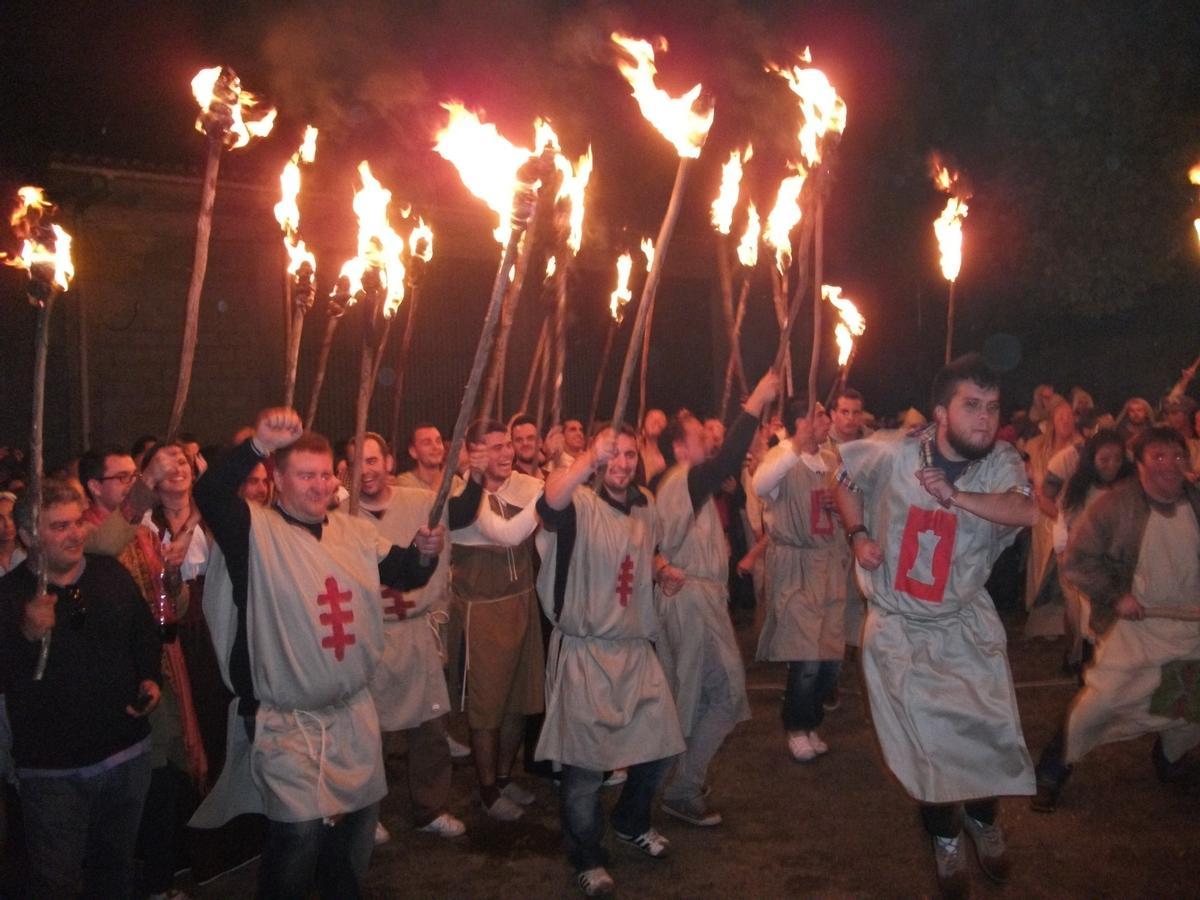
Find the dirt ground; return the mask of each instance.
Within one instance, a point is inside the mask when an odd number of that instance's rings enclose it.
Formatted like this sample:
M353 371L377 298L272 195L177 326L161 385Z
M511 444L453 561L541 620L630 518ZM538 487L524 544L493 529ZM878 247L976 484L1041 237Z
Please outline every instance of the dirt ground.
M754 718L736 728L710 772L711 801L726 819L720 827L699 830L655 812L655 824L672 842L670 858L654 861L631 849L614 846L611 866L619 896L751 898L796 897L909 897L937 895L932 858L913 803L882 766L855 665L844 668L841 707L828 714L821 732L831 752L811 764L797 764L787 755L778 718L783 665L751 663L747 673ZM1023 797L1004 800L1001 814L1014 864L1012 882L1003 889L989 884L972 862L976 897L1200 897L1200 794L1158 784L1150 764L1150 737L1098 749L1079 766L1054 816L1034 814ZM394 838L375 852L366 888L369 897L528 898L579 896L561 847L555 788L547 780L526 779L538 800L518 824L489 821L475 800L473 771L456 767L451 810L467 822L467 835L451 841L413 831L409 824L403 757L388 762L392 790L381 815ZM1075 687L1059 673L1062 642L1011 640L1010 653L1027 741L1035 757L1054 731ZM254 864L203 887L179 884L197 898L245 898L253 894ZM747 621L738 630L747 659L751 657L756 625ZM1011 634L1019 634L1021 614L1006 615ZM620 788L609 788L609 805Z

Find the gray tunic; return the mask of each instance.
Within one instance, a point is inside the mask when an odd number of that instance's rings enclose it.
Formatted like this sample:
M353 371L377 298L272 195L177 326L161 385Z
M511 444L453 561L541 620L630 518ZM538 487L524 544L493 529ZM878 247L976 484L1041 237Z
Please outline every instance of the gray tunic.
M745 686L745 668L728 613L728 569L729 551L718 513L711 497L695 512L688 487L688 466L676 465L663 476L656 495L659 551L672 564L687 574L685 584L672 598L655 591L663 628L663 659L678 707L684 735L690 735L699 718L701 691L706 667L718 673L723 687L715 702L724 704L734 722L749 720L751 714Z
M412 728L450 712L449 697L443 669L442 650L438 627L447 617L450 544L446 542L434 574L425 586L416 590L403 592L389 588L382 589L380 598L384 629L384 651L371 682L371 691L383 731L394 731ZM378 520L364 509L359 514L373 522L388 543L406 548L411 543L418 529L426 524L435 493L425 489L393 487L388 505Z
M914 477L921 464L921 438L890 432L840 446L847 472L864 495L865 523L884 551L884 563L873 572L858 569L869 603L862 648L863 666L875 726L887 765L911 795L922 802L945 803L1001 795L1034 794L1034 773L1022 732L1006 651L1006 634L984 585L996 559L1020 529L993 523L963 511L942 509ZM999 442L988 456L970 466L955 483L959 489L976 492L1029 491L1021 459L1010 444Z
M651 588L654 545L654 505L634 507L628 516L609 505L589 488L581 486L573 496L576 536L571 555L561 613L555 622L554 589L557 565L557 533L543 530L536 539L543 562L537 582L543 608L554 623L546 672L546 714L535 757L593 770L611 770L676 755L685 749L676 709L665 675L651 644L659 635Z

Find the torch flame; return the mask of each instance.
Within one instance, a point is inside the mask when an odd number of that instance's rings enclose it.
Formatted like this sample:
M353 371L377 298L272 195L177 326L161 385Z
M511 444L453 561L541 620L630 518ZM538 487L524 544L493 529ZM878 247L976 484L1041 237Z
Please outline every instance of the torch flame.
M544 281L547 281L554 276L557 268L556 257L550 256L546 260Z
M377 270L385 293L383 315L388 318L395 314L404 298L405 269L402 257L405 247L404 241L391 227L387 212L391 199L391 192L383 187L373 175L367 162L363 161L357 166L363 186L355 195L352 206L359 222L358 244L359 282L368 267Z
M761 238L775 251L777 267L781 274L785 274L791 265L791 232L801 220L801 213L799 199L807 174L799 171L795 174L784 178L779 185L774 206L768 216Z
M45 199L43 188L23 185L18 191L19 204L10 217L10 223L22 239L21 255L6 259L7 265L26 270L33 277L34 267L41 267L42 272L49 271L51 280L62 291L68 290L70 281L75 273L71 250L72 236L56 224L47 227L41 224L41 217L54 206Z
M448 124L435 136L435 151L455 166L465 186L497 215L499 223L493 235L502 246L506 245L511 231L509 215L517 184L517 172L532 154L531 150L513 144L500 135L494 124L486 124L456 100L441 105L449 112Z
M963 240L962 223L968 212L967 203L958 197L950 197L942 213L934 223L934 230L939 246L941 270L945 279L952 282L958 278L962 260L962 246Z
M613 319L618 325L622 321L625 306L632 300L632 293L629 284L630 277L632 270L632 256L629 252L621 254L618 258L616 263L617 275L616 289L612 292L610 302L610 313Z
M641 240L640 248L646 260L646 270L648 274L653 268L655 253L655 248L651 239L647 237Z
M962 260L962 223L968 212L967 200L971 195L970 190L962 183L960 174L943 165L939 156L935 153L931 160L931 171L936 186L941 190L952 195L941 214L934 222L934 229L939 248L941 269L945 279L953 283L958 277Z
M303 264L307 262L315 275L316 267L315 258L299 237L299 225L300 215L297 200L301 185L300 162L310 163L315 160L317 129L308 125L302 145L285 165L280 177L281 189L281 201L274 206L274 214L284 234L284 246L289 258L288 273L295 275Z
M840 135L844 131L847 117L846 104L821 70L794 64L790 69L777 66L767 67L782 76L790 89L798 98L803 120L798 136L801 155L811 168L821 163L821 154L825 136L831 133ZM806 48L801 57L802 62L811 63L811 56Z
M422 218L418 217L417 223L410 233L408 242L410 259L420 259L427 264L432 258L433 232L424 222Z
M631 87L643 115L676 149L680 157L698 158L713 121L714 111L710 105L699 102L702 86L697 84L681 97L673 97L656 86L655 50L650 42L614 32L610 37L634 62L619 58L617 63L619 70ZM662 51L667 51L666 40L659 38L659 46Z
M730 233L734 211L738 200L744 164L752 158L752 146L747 146L746 150L731 153L728 161L722 168L722 178L718 195L711 207L712 221L719 233L726 235Z
M835 339L839 349L838 366L846 366L853 347L854 338L862 335L865 331L866 321L851 300L841 297L841 287L823 284L822 289L822 297L837 308L840 319L835 328Z
M202 111L196 122L196 130L206 134L206 113L214 106L227 106L232 120L228 128L234 139L230 146L232 150L245 146L255 137L266 137L272 129L276 116L276 110L272 108L250 120L243 115L257 106L259 101L256 95L242 90L240 80L230 71L227 84L232 96L232 102L217 90L224 67L218 66L200 70L192 80L191 87L194 96Z
M1194 185L1200 185L1200 163L1198 163L1189 170L1189 180ZM1194 220L1194 225L1197 235L1198 240L1200 240L1200 217Z
M586 191L593 169L593 158L590 145L585 154L573 164L560 154L556 158L556 166L562 175L561 185L556 200L569 204L569 229L566 241L572 252L578 253L582 241Z
M753 202L749 204L746 228L737 248L737 254L740 262L744 267L752 269L757 263L761 224L759 216Z

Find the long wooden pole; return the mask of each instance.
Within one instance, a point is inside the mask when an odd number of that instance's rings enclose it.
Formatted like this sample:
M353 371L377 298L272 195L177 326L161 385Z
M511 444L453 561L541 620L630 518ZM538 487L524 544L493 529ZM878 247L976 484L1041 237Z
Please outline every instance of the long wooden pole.
M724 421L732 391L732 386L736 370L741 370L741 381L744 392L746 383L740 352L740 334L746 310L747 299L750 286L750 278L748 273L740 290L732 327L730 333L730 353L726 369L723 390L719 410L719 418Z
M533 388L543 363L543 358L546 352L549 328L551 319L547 316L543 321L533 356L529 368L518 411L528 414Z
M379 341L375 341L383 292L378 269L369 269L363 276L364 295L359 304L362 308L362 325L359 382L355 411L354 457L351 461L349 495L349 511L352 516L359 513L363 461L365 457L365 435L370 403L374 385L373 372L376 358L377 344L386 338L382 334Z
M75 296L78 303L79 325L79 379L80 401L80 420L82 440L85 447L92 447L91 432L90 381L89 346L90 342L89 321L87 311L88 306L83 293L76 289Z
M497 416L503 417L503 400L506 364L508 352L509 340L525 278L528 271L544 203L538 199L518 251L514 274L503 303L500 325L495 344L495 350L483 394L480 418L488 419L494 408ZM548 200L553 203L553 196Z
M566 308L568 275L571 257L569 253L563 253L564 261L557 274L556 285L556 301L554 321L555 338L554 369L552 388L551 426L559 426L562 421L562 399L566 344Z
M176 389L168 427L168 438L173 439L180 427L189 392L198 328L199 304L206 271L218 175L223 143L220 134L209 135L205 171L202 186L200 209L198 216L192 270L186 300L184 328Z
M947 316L946 337L944 359L944 363L948 364L952 358L952 351L954 332L955 294L955 288L956 280L949 280L949 286Z
M590 432L596 421L596 415L598 410L599 402L618 325L615 319L611 319L607 334L593 391L589 415L588 427Z
M39 538L38 521L41 512L44 474L44 404L49 335L49 321L53 303L59 291L57 287L51 285L44 301L39 303L36 326L31 429L30 434L30 475L29 490L33 514L29 528L37 580L36 596L40 597L47 592L47 577L46 562ZM33 679L41 681L44 675L50 649L51 635L48 631L41 639Z
M669 203L660 228L655 246L654 261L643 288L621 374L611 426L616 433L624 424L633 373L643 342L662 272L665 266L669 244L679 216L685 189L693 160L687 157L681 157Z
M512 230L496 275L472 365L449 445L440 483L428 519L429 528L436 528L441 521L443 510L448 499L458 459L477 400L480 386L490 353L502 302L508 283L508 272L517 255L520 241L533 214L537 201L535 185L552 166L552 157L546 152L540 158L530 160L518 174L519 184L514 196L511 220Z
M326 300L326 311L327 319L319 351L313 382L311 387L308 407L305 418L305 430L311 430L315 420L331 347L339 323L345 311L345 303L349 298L336 298L332 296Z
M407 370L412 339L414 318L416 314L419 286L413 281L409 287L409 294L406 304L408 308L395 368L395 380L393 390L391 422L391 438L393 453L397 453L400 437L400 414L404 383Z
M291 307L289 325L287 329L288 347L285 376L284 395L284 407L292 408L294 402L298 360L305 317L313 302L312 268L308 262L303 262L295 275L288 274L286 296Z
M815 215L813 245L813 331L807 387L808 405L808 416L813 416L817 403L817 378L821 359L822 337L822 317L824 301L822 296L823 278L823 199L818 192L815 201Z

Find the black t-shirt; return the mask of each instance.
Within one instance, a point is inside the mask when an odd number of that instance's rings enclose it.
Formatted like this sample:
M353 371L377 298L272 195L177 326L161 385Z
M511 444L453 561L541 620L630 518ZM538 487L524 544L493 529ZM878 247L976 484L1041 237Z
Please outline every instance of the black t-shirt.
M161 684L161 645L149 609L131 576L115 558L87 554L83 573L73 587L49 587L58 597L56 616L43 680L33 680L41 643L27 641L20 631L25 604L36 591L36 580L27 563L0 579L0 675L13 734L13 756L18 768L69 769L93 765L149 736L148 719L129 716L124 708L135 701L142 681L149 679Z

